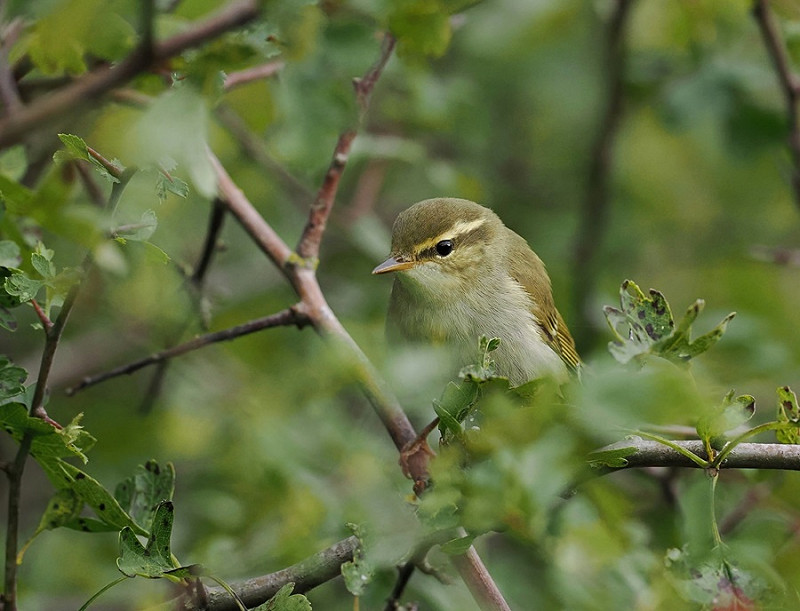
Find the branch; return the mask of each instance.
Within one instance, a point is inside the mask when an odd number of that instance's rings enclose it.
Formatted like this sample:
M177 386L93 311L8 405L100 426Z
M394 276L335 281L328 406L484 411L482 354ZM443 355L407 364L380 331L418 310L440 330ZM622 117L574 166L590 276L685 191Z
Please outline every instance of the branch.
M239 86L247 84L251 82L271 77L281 71L285 66L285 62L277 60L231 73L227 75L224 81L224 87L225 91L229 91Z
M232 584L232 588L248 608L257 606L270 599L285 584L295 582L294 593L305 593L317 586L341 575L341 565L353 559L354 552L359 544L356 536L351 536L316 554L290 567L271 574L255 578L236 584ZM221 587L208 588L208 602L205 608L209 611L238 611L237 605Z
M212 344L233 339L268 328L296 325L300 329L311 322L298 306L293 306L275 314L252 320L237 326L199 336L189 341L150 355L144 358L96 375L84 378L76 385L65 390L66 394L70 396L88 387L118 376L130 374L144 367L170 359Z
M623 99L624 71L626 56L624 41L632 0L616 0L607 33L604 64L607 81L603 114L599 123L599 130L592 145L590 164L578 233L575 239L576 248L573 271L576 316L585 321L588 307L594 287L598 263L597 253L602 243L608 222L610 205L609 190L609 179L613 156L613 145L623 112ZM575 325L576 339L579 346L591 343L592 325Z
M790 66L790 61L784 44L770 10L768 0L756 0L753 7L753 14L758 24L765 46L774 66L786 104L786 113L789 130L788 144L792 160L792 176L791 180L796 204L800 207L800 119L798 115L798 105L800 93L798 81Z
M239 26L255 18L259 12L257 0L239 0L230 4L218 13L184 32L154 45L148 49L141 45L116 66L105 66L90 72L79 79L17 111L12 115L0 119L0 148L18 143L31 133L49 126L52 121L80 107L89 100L94 100L130 80L150 67L189 48L200 45L226 31Z
M731 451L721 465L721 469L767 469L800 470L800 445L787 444L741 443ZM604 467L597 471L598 475L629 468L654 467L687 467L700 468L697 464L683 454L656 441L645 440L639 437L633 437L596 450L600 453L629 447L634 451L629 455L625 455L626 465L621 467ZM708 458L702 441L698 440L672 441L672 443L704 459Z

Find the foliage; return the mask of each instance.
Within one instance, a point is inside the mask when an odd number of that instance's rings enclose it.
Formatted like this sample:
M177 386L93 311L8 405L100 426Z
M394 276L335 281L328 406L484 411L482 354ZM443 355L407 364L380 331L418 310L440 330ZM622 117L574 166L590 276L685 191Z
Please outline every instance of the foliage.
M751 441L798 444L800 328L794 303L800 298L791 256L798 223L789 177L784 100L747 3L634 2L625 40L622 90L626 100L606 185L610 188L609 227L596 226L601 244L590 313L570 305L574 228L583 214L592 134L596 133L609 75L603 45L616 2L262 2L264 11L253 19L138 73L105 98L89 98L0 151L0 455L11 466L20 447L31 446L21 486L19 607L33 609L162 604L175 592L159 588L163 581L232 582L286 568L356 531L362 545L342 568L343 579L300 594L290 583L258 608L287 610L382 606L397 580L395 566L420 556L423 547L433 575L451 572L447 559L474 544L485 559L512 608L796 608L800 485L792 472L725 469L735 447ZM368 274L387 255L390 225L407 204L437 194L467 197L492 206L547 262L558 307L575 330L601 331L600 304L615 302L620 278L645 278L663 290L645 292L630 280L619 291L619 307L605 307L608 334L578 346L587 364L581 381L558 388L544 380L512 390L491 369L496 340L483 337L481 359L455 378L448 355L437 347L407 349L383 346L383 320L389 287ZM376 32L389 28L399 38L351 152L321 250L318 277L331 307L420 428L438 415L441 442L430 464L431 490L415 499L381 424L360 397L353 366L337 349L305 329L270 329L180 356L156 372L142 370L66 397L81 378L126 363L211 330L221 330L283 309L294 303L281 271L269 266L231 217L206 249L216 187L207 146L281 237L292 245L302 230L339 134L353 127L361 114L350 83L377 59ZM24 107L74 78L121 65L142 38L143 7L150 3L63 0L7 3L7 55ZM685 451L672 434L675 424L699 439L703 450L685 455L698 469L622 470L645 438ZM214 0L156 2L153 30L159 40L189 31L228 3ZM448 585L427 574L414 573L402 600L419 601L421 608L471 610L477 607L462 582ZM61 429L30 412L37 391L37 363L69 294L78 295L54 359L42 406ZM798 65L797 15L789 6L774 6L792 65ZM226 88L226 77L278 60L277 74ZM691 306L675 321L666 298ZM207 249L212 263L203 277L197 273Z

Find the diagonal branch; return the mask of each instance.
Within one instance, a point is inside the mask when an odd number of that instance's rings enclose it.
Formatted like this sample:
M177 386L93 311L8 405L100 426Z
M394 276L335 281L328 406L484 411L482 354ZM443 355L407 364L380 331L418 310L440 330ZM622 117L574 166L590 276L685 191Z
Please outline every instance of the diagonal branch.
M791 180L796 204L800 207L800 110L798 106L800 102L800 84L797 77L792 71L788 54L770 9L768 0L756 0L753 7L753 15L758 24L765 46L775 69L785 101L787 121L789 133L788 138L788 144L792 161L792 173Z
M200 45L226 31L239 26L255 18L259 11L257 0L239 0L230 4L218 13L184 32L149 47L141 45L115 67L105 66L94 71L15 112L0 119L0 149L19 142L31 133L49 126L52 121L99 97L130 80L149 67L192 47Z

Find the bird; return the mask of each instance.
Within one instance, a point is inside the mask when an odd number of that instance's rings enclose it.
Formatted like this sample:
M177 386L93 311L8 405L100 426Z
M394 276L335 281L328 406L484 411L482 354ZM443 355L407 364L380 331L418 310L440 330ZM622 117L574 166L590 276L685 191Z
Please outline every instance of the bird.
M560 383L567 382L571 373L579 371L581 363L574 341L553 299L551 283L544 264L523 238L505 225L497 214L487 207L465 199L442 197L420 201L401 212L393 223L390 256L373 270L373 274L395 273L387 316L387 329L408 341L441 344L451 347L462 364L474 363L480 336L500 339L499 347L492 353L496 374L508 378L510 386L519 386L533 379L550 377Z

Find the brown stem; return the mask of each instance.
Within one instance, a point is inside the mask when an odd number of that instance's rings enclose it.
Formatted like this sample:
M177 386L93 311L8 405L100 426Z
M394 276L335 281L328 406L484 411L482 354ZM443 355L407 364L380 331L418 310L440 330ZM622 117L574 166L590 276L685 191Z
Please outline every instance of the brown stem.
M785 101L788 127L788 144L792 161L792 176L791 180L796 204L800 207L800 121L798 105L800 101L800 88L797 77L791 69L789 57L777 26L771 12L768 0L756 0L753 7L753 15L757 22L766 48L775 69Z
M226 76L224 83L224 90L229 91L239 86L270 77L281 71L285 66L285 62L278 60L256 66L231 73Z
M605 234L610 211L609 179L613 157L613 145L623 112L623 81L626 55L624 41L627 23L633 0L616 0L606 36L605 59L606 89L603 115L600 120L598 131L592 146L584 201L582 207L578 232L575 240L576 248L573 267L575 312L580 320L589 320L588 309L598 273L599 263L597 256ZM578 347L592 343L595 332L590 324L580 324L573 327Z

